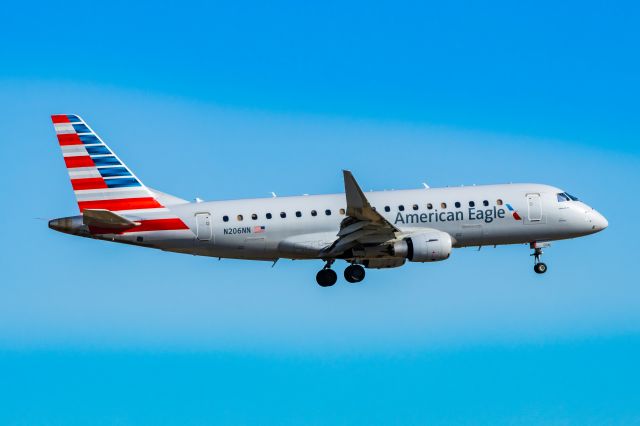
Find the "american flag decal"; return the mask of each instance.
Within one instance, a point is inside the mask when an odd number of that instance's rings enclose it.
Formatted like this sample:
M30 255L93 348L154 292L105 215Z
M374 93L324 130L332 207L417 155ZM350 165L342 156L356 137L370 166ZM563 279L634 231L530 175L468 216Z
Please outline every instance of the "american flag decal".
M261 233L265 232L265 226L254 226L253 229L253 233Z

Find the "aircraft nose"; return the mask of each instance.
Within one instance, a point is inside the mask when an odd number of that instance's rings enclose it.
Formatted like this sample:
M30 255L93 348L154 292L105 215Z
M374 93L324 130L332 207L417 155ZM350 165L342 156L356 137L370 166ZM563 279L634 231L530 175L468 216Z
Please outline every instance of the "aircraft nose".
M601 214L596 212L596 216L595 223L597 228L601 230L602 230L608 227L608 220Z
M601 214L594 210L591 213L591 219L593 230L596 232L603 230L608 227L608 222L606 218Z

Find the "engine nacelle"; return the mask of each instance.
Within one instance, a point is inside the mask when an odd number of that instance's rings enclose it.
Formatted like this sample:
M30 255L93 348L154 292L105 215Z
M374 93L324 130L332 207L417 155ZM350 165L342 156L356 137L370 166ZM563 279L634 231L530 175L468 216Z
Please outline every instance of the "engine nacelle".
M397 257L403 257L413 262L429 262L445 260L449 258L452 248L452 243L451 236L445 232L437 231L432 231L413 235L401 241L395 243L393 247L393 255Z

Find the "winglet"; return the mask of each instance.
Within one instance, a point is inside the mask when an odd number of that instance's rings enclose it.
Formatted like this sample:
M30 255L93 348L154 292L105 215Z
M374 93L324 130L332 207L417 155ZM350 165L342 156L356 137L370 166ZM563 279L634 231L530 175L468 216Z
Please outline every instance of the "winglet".
M359 220L366 220L374 222L385 222L385 219L377 212L373 209L357 182L352 174L350 170L343 170L344 181L347 206L347 215L355 218Z

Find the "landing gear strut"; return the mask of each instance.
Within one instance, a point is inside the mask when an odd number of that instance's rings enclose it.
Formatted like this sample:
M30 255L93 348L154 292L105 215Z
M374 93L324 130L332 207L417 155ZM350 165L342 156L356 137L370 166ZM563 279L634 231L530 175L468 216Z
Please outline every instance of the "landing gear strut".
M362 281L365 277L365 269L361 265L353 264L347 267L344 271L344 276L346 280L350 283L357 283Z
M538 274L544 274L547 270L547 265L539 260L543 253L542 248L545 247L549 247L551 243L532 242L534 243L530 243L530 249L534 249L534 253L531 254L531 256L534 256L534 271Z
M326 264L323 269L318 272L316 276L316 280L318 284L323 287L328 287L334 285L337 281L337 276L336 272L331 269L331 265L333 264L334 260L328 260Z

